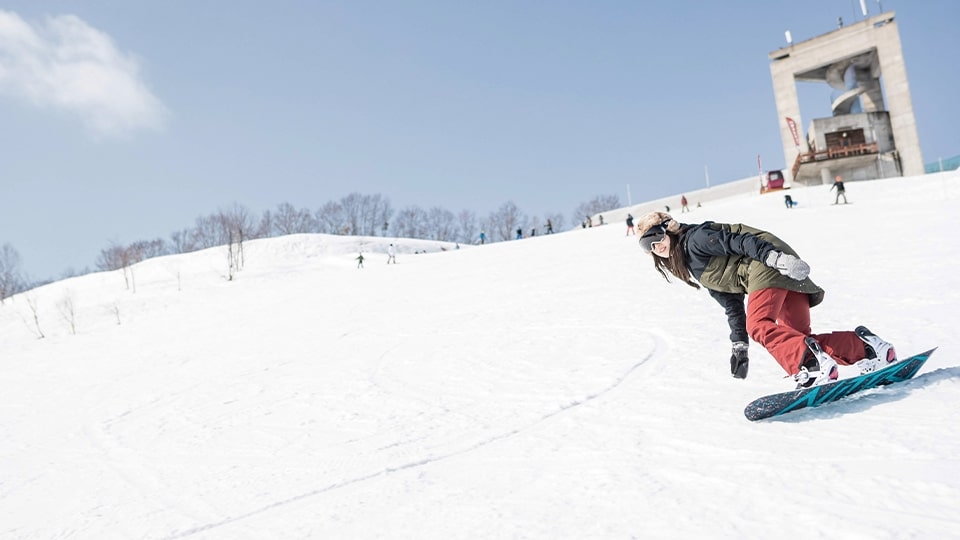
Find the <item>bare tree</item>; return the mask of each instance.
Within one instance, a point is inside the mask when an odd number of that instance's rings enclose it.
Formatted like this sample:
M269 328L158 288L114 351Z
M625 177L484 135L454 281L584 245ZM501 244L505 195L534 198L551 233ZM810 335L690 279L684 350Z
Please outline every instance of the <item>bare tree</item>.
M217 220L220 226L220 234L225 236L228 249L228 276L231 281L236 273L242 269L245 263L244 258L243 244L244 240L249 238L253 231L258 230L249 211L241 205L235 204L230 210L221 210L217 216Z
M315 220L317 232L329 234L341 234L345 225L344 210L340 203L331 201L324 204L315 214Z
M265 211L261 216L259 220L254 223L252 228L248 231L245 231L248 233L247 238L251 240L255 239L272 237L272 215L269 211Z
M228 269L227 280L232 282L237 272L242 268L242 238L238 238L236 245L232 237L227 246L227 251Z
M38 310L38 306L36 298L29 292L26 299L29 307L32 313L34 327L39 339L46 338L40 326L39 319Z
M281 203L273 217L273 221L272 226L273 234L278 236L301 233L308 233L316 230L315 219L309 210L305 208L298 210L288 203Z
M58 310L61 316L68 324L70 328L71 334L76 335L76 310L74 301L71 292L68 290L57 305Z
M575 223L579 223L585 220L587 216L592 216L600 213L619 208L622 206L618 195L603 195L595 197L589 201L582 203L574 209L573 218Z
M117 244L112 242L108 248L102 249L95 263L97 268L102 271L110 271L122 268L125 255L125 248Z
M277 235L275 234L274 225L275 219L272 213L268 210L265 210L261 216L257 229L259 231L264 231L257 237L271 237Z
M228 238L225 233L218 215L215 214L204 217L198 217L195 222L195 227L191 230L189 242L194 248L194 250L198 250L226 244Z
M369 197L368 203L370 207L369 216L364 226L364 234L370 236L375 236L380 229L382 234L386 236L387 228L385 225L389 223L393 216L394 212L389 199L378 194Z
M21 262L19 253L7 242L0 249L0 305L7 298L25 289L25 281L20 268Z
M170 236L170 248L173 253L187 253L197 250L196 246L194 243L194 237L193 232L189 229L182 230L173 232Z
M409 238L427 238L428 230L428 213L418 206L413 205L404 208L399 211L395 220L394 227L394 232L398 237Z
M204 217L197 218L195 227L191 232L189 243L197 249L202 249L217 246L227 246L229 275L231 279L235 272L242 269L244 262L243 241L251 239L266 237L270 234L269 225L271 221L268 214L265 219L256 220L248 209L238 204L234 204L230 209L220 209L217 213ZM178 241L183 242L182 236Z
M489 230L496 234L494 240L509 240L515 237L515 232L517 228L523 228L526 220L523 214L517 206L512 202L506 202L498 210L490 214L488 221Z
M225 210L221 209L217 215L217 220L221 228L220 234L228 243L232 234L241 236L245 239L254 239L259 237L263 234L269 234L261 231L257 223L248 209L243 206L235 203L231 208Z
M166 255L169 251L167 244L162 238L149 241L137 241L127 246L121 246L115 243L101 251L95 264L99 270L108 271L122 269L126 287L136 293L135 277L133 270L133 265L146 259Z
M80 276L87 275L93 271L88 267L83 268L82 270L78 270L71 266L66 269L60 273L59 278L61 280L67 279Z
M110 271L122 269L126 288L135 292L135 286L132 265L142 260L142 254L138 245L125 246L121 246L113 242L110 247L103 249L97 259L96 264L97 268L103 271Z
M439 207L432 207L427 214L427 220L428 234L427 238L440 241L453 241L456 228L456 223L454 213Z
M364 200L364 196L358 193L352 193L341 199L340 203L343 210L343 214L345 221L346 235L358 235L362 234L362 225L366 219L367 208Z
M147 241L137 241L133 243L128 247L133 253L136 259L134 262L139 262L148 259L168 255L171 251L166 241L161 238L156 239Z
M320 231L346 235L375 236L380 232L385 232L383 224L388 223L393 215L393 211L389 200L381 195L365 195L358 193L351 193L336 203L328 203L317 213L318 227Z
M462 210L457 216L456 241L467 244L472 243L479 235L480 228L478 219L475 213L469 210Z

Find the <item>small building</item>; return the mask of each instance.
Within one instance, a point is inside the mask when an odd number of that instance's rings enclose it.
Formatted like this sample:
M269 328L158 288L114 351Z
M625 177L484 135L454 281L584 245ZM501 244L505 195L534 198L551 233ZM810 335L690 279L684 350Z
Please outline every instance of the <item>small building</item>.
M781 170L773 170L767 172L764 176L764 183L761 187L761 193L780 190L784 189L785 179Z
M773 51L768 55L779 117L785 162L791 165L791 182L808 185L831 183L837 175L848 181L924 174L924 166L899 35L894 14L887 12L832 31L826 34ZM796 85L798 81L826 83L833 89L829 116L815 118L809 125L806 136L797 131L802 122Z

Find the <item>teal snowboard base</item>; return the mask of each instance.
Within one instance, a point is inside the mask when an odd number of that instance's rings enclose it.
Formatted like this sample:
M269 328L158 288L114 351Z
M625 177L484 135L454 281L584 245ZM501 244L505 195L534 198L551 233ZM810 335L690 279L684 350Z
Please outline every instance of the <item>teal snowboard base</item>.
M897 362L879 370L854 377L835 381L824 385L790 391L761 397L748 404L744 411L746 418L752 421L778 416L800 409L815 407L838 400L860 391L904 381L913 377L936 349L933 349Z

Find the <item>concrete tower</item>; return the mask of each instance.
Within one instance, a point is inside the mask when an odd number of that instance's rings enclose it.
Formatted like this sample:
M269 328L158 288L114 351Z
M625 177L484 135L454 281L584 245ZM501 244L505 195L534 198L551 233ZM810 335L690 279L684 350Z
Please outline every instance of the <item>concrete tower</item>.
M794 182L802 184L828 183L839 175L845 180L864 180L896 176L924 174L924 167L899 35L892 11L838 29L823 35L773 51L769 57L785 160ZM814 119L803 136L802 119L797 94L797 81L826 83L833 88L831 117Z

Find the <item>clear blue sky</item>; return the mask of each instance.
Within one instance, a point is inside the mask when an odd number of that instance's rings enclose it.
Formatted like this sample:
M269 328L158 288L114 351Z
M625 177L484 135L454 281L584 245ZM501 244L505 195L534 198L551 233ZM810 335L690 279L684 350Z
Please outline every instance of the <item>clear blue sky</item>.
M835 29L838 15L849 23L862 19L858 0L675 2L605 1L580 2L462 1L215 2L13 1L0 6L0 239L20 252L23 268L32 279L56 278L66 270L92 267L101 248L156 238L193 225L196 218L239 203L258 214L283 202L312 209L352 192L385 195L397 210L408 205L474 211L482 218L509 200L530 216L559 211L568 217L578 204L599 195L618 194L625 203L628 183L634 202L703 187L705 165L714 184L754 175L759 152L767 169L784 167L767 54L785 44L785 29L799 42ZM955 99L960 73L953 64L960 46L960 1L882 1L883 11L896 11L925 163L960 153L960 103ZM829 114L829 89L824 85L821 97L802 94L804 122ZM865 0L871 16L880 12L877 0Z

